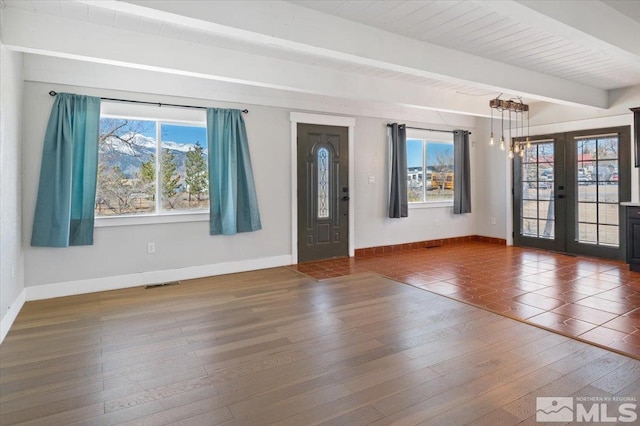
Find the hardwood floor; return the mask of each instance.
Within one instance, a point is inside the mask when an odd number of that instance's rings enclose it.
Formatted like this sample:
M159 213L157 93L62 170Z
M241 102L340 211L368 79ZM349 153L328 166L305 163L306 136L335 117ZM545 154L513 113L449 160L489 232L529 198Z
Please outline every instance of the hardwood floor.
M428 248L420 247L404 251L388 252L365 250L366 255L353 258L343 258L297 264L291 267L317 279L321 279L365 272L372 272L439 294L572 337L578 338L640 359L640 273L629 271L629 266L621 262L580 256L571 256L547 251L470 241L461 243Z
M535 424L536 396L640 396L640 361L639 361L368 272L318 281L283 267L267 270L195 280L176 285L148 289L136 288L26 303L0 350L0 424L40 425L174 424L185 425L280 425L493 424Z

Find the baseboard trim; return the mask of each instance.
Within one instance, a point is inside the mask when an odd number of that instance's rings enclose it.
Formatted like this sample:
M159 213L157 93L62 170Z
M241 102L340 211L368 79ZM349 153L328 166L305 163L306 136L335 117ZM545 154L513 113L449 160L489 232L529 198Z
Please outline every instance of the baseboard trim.
M219 275L257 270L290 265L292 260L291 254L272 257L246 260L182 268L105 277L47 284L30 287L26 287L26 301L32 301L104 291L114 290L147 285Z
M368 256L378 254L400 252L418 249L437 247L445 245L456 244L475 241L485 242L491 244L506 245L507 243L505 239L475 235L469 236L455 237L432 240L421 241L401 244L371 247L356 249L355 254L356 257Z
M3 342L10 329L22 308L26 300L26 289L23 289L15 300L11 303L10 308L0 322L0 344Z

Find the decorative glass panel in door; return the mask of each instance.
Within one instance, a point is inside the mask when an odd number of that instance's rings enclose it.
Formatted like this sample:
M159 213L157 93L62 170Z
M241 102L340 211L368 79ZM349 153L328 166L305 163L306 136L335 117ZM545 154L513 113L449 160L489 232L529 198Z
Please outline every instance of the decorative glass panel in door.
M317 174L318 190L317 217L320 219L329 218L330 204L329 189L330 185L329 178L330 180L329 170L330 158L329 151L326 147L322 147L317 150Z

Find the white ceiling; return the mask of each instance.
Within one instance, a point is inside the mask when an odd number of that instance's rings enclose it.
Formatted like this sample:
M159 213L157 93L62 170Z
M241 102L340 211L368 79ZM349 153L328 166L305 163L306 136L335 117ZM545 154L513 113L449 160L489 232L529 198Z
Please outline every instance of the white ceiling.
M291 3L414 39L450 48L504 63L579 82L586 85L606 89L611 89L640 84L640 57L632 55L625 57L604 46L571 37L561 23L557 21L549 30L536 24L538 20L529 14L529 20L519 16L512 16L506 2L472 1L426 1L404 0L391 1L305 0L292 0ZM624 11L636 14L636 20L640 14L640 1L625 2ZM576 11L596 3L592 1L572 1ZM615 1L607 4L623 10ZM640 38L639 32L634 34L636 41Z
M532 100L541 100L568 104L606 107L608 90L640 84L640 1L548 1L358 0L230 1L226 2L180 1L3 0L6 10L27 11L27 15L15 14L26 23L2 32L3 42L14 49L32 53L97 60L70 42L55 48L34 36L29 23L43 28L50 21L41 17L60 17L62 27L68 20L185 42L190 46L210 46L293 64L285 72L294 73L300 64L385 81L450 93L452 97L461 96L491 98L502 92ZM266 70L256 66L255 85L282 87L277 69ZM291 83L286 89L314 93L314 86ZM212 68L203 72L213 78L230 79ZM120 59L96 52L102 61ZM244 83L252 84L251 72L245 71ZM188 64L181 64L185 73L191 71ZM358 96L343 89L345 97ZM127 63L128 67L150 65ZM437 108L425 102L424 108ZM398 103L410 104L399 98Z

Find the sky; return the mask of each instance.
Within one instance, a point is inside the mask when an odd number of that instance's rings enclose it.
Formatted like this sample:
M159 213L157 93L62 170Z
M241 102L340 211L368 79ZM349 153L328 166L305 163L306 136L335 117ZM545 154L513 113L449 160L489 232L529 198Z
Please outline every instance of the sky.
M407 139L407 163L408 167L422 167L422 140L418 139ZM427 165L435 165L438 153L448 151L450 156L453 157L453 144L437 143L432 142L427 145Z
M199 127L183 125L167 124L161 124L162 128L162 139L180 144L194 144L199 141L202 146L207 145L206 134L206 127ZM130 130L155 139L156 135L156 125L154 121L138 120L132 120L128 128L121 130L126 131Z
M168 141L172 141L181 144L194 144L199 141L202 146L206 146L207 142L206 137L206 127L198 127L179 125L162 124L162 139Z

